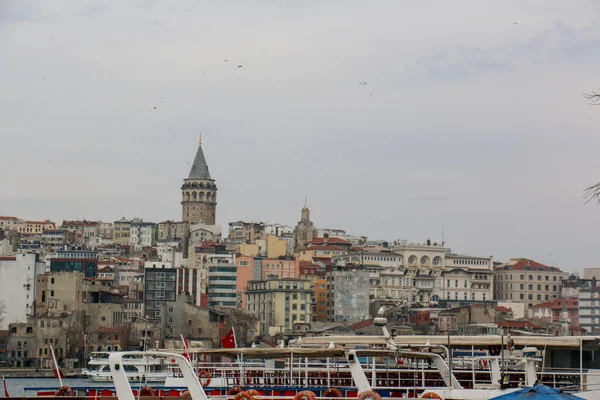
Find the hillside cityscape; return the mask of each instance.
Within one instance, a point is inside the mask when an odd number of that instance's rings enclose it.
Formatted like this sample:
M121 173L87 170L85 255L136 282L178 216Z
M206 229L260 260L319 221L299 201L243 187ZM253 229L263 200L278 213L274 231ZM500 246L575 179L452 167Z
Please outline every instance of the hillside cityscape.
M26 215L0 215L0 282L9 282L0 293L0 365L23 367L48 367L52 345L61 364L80 369L91 352L179 347L182 336L201 347L219 347L233 327L237 346L275 346L297 338L332 335L377 335L382 331L373 322L379 315L388 319L388 329L394 334L506 335L533 334L575 336L600 334L600 315L596 316L599 268L586 268L581 276L527 258L495 259L491 255L461 254L443 242L426 238L374 240L339 227L325 228L312 219L307 202L299 211L297 226L249 221L230 221L226 232L217 222L218 196L228 196L218 190L218 174L212 175L200 140L188 177L181 177L181 220L147 221L140 216L129 216L110 221L73 220L53 221L30 221Z

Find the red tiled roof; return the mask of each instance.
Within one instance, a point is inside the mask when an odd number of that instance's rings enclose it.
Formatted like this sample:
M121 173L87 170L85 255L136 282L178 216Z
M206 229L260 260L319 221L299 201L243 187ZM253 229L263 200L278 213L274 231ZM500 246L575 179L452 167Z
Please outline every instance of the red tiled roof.
M0 337L5 337L9 336L9 330L0 330Z
M355 330L356 330L367 327L373 324L373 319L368 319L354 324L349 326L350 329Z
M578 298L559 298L551 302L546 302L534 305L530 308L549 308L554 310L558 310L563 309L566 301L567 309L578 309Z
M0 216L0 220L18 220L18 218L17 217L5 216Z
M517 328L521 329L525 328L540 329L542 328L542 326L532 323L528 321L505 321L501 322L498 322L498 327L505 328Z
M499 267L495 270L526 270L528 266L532 270L538 270L540 269L546 271L553 271L557 272L560 271L558 268L550 266L545 265L530 259L522 258L520 259L512 260L505 265Z
M497 306L496 308L496 312L507 313L512 312L512 309L509 308L504 306Z
M307 250L320 250L339 251L347 251L347 249L342 247L330 246L312 246L306 249Z
M351 242L345 240L340 238L334 237L330 237L332 238L316 238L310 243L319 244L331 243L342 244L351 245Z
M16 259L16 257L14 256L0 256L0 261L15 261Z

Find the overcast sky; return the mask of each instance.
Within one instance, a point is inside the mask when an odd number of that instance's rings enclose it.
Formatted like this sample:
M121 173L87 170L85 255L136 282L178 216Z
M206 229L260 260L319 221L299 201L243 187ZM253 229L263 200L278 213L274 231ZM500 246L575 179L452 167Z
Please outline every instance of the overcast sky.
M32 219L114 219L138 216L150 221L181 218L180 187L194 157L200 129L207 161L219 187L217 219L221 225L238 219L296 224L306 194L314 223L319 228L339 228L375 239L439 240L444 225L447 243L455 252L496 258L527 257L571 271L598 265L600 206L582 203L582 189L600 180L600 107L590 106L581 93L600 88L600 4L596 1L338 1L55 1L3 1L0 9L0 214Z

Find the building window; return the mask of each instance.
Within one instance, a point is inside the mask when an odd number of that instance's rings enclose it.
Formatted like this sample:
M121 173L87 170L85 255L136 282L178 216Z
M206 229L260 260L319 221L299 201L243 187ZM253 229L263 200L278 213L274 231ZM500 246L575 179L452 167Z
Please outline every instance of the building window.
M533 295L532 294L528 294L528 298L529 300L533 300Z
M528 278L529 280L533 280L533 275L529 275Z
M522 292L520 295L520 300L523 300L524 299L524 295Z

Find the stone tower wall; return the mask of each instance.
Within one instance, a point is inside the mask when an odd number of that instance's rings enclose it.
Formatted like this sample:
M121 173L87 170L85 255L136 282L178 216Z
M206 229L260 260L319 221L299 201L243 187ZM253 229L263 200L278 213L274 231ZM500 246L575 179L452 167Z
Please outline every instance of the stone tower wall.
M188 202L183 202L182 207L182 213L183 211L182 220L185 222L192 223L196 223L200 222L204 223L208 225L215 225L216 217L216 203L210 203L196 202L190 201Z

